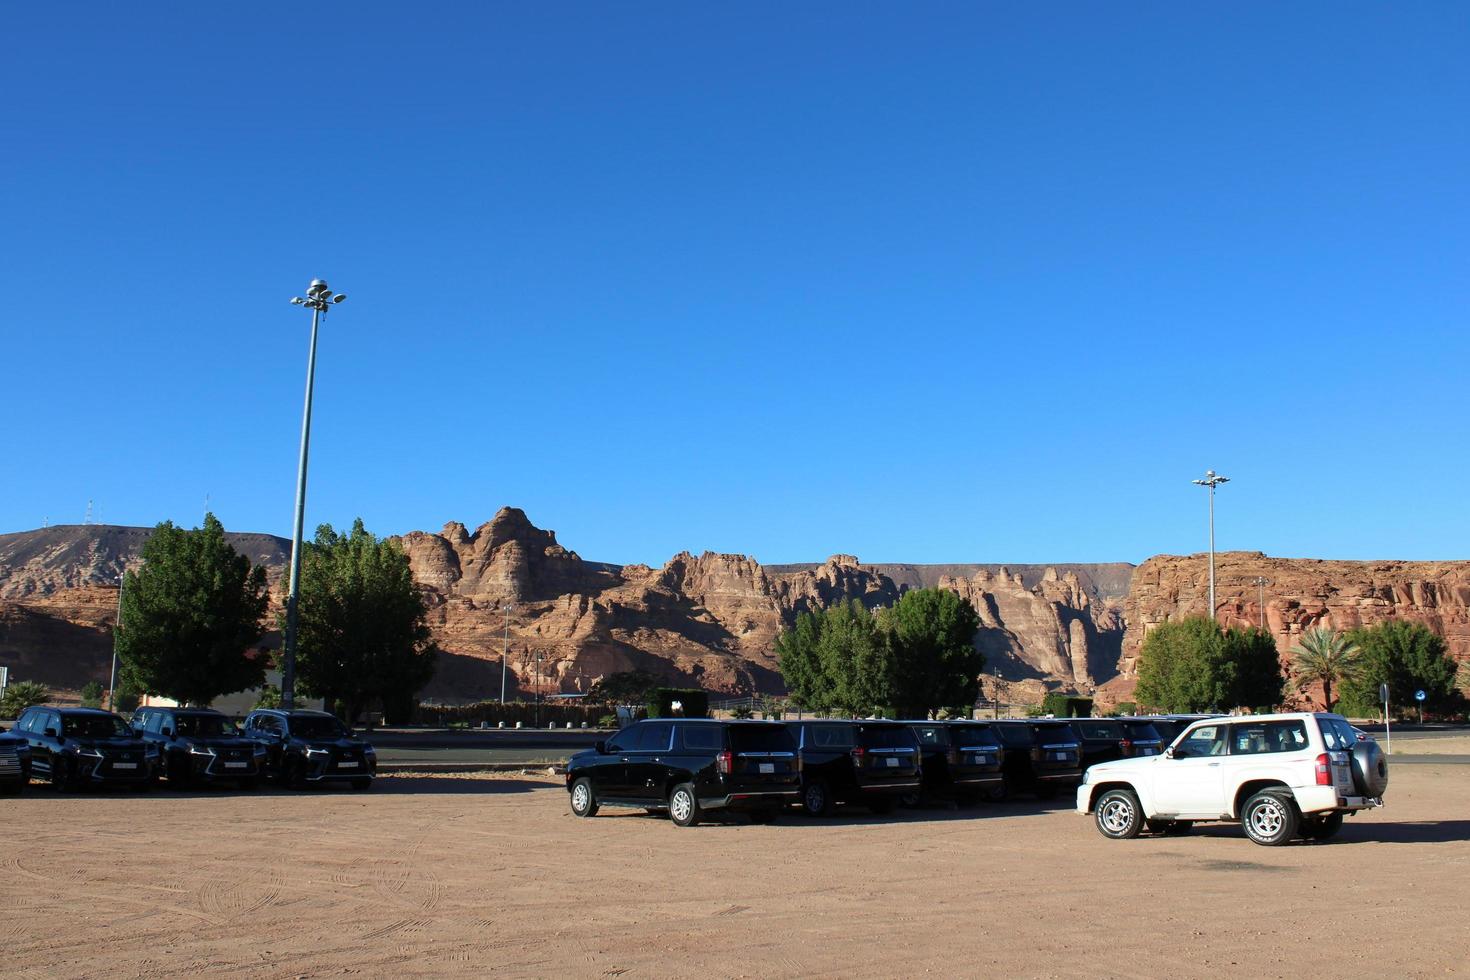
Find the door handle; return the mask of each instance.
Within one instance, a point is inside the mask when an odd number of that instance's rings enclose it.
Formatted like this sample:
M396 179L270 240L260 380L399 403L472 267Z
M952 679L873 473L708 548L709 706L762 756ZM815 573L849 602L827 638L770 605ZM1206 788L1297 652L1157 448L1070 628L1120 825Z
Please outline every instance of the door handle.
M1207 764L1207 767L1217 767L1221 764L1217 762L1211 762Z
M629 757L623 756L620 761L625 762L629 762L631 761Z

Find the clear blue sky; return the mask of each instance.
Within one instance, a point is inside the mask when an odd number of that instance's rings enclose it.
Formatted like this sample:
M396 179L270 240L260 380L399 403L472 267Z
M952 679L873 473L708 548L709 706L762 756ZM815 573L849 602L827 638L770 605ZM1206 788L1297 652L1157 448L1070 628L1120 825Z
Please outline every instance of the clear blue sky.
M206 495L228 528L289 534L309 315L286 302L317 275L351 296L328 320L320 354L307 526L361 517L380 534L482 521L513 503L588 559L659 563L680 549L747 552L766 562L817 560L841 550L871 561L1127 561L1205 548L1205 494L1188 482L1211 466L1233 478L1219 498L1219 547L1294 556L1467 558L1470 188L1470 4L1444 3L991 4L967 3L8 4L0 18L0 329L6 393L0 532L81 521L90 497L107 523L199 522Z

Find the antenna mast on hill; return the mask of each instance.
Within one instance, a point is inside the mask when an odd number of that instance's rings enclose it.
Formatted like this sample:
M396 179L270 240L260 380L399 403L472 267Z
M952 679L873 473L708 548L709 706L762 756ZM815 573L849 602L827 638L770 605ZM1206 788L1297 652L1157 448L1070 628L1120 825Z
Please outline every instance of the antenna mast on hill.
M84 521L84 525L91 525L93 522L93 501L89 498L87 505Z

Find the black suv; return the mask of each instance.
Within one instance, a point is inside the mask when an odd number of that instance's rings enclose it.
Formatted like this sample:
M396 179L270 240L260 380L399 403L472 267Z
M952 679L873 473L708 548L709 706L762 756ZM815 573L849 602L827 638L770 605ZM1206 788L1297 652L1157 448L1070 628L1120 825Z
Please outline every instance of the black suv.
M28 784L31 766L31 754L29 743L18 735L0 731L0 793L17 794Z
M183 788L192 784L231 781L244 789L256 789L267 752L265 746L243 737L228 717L215 710L151 706L137 709L131 717L132 727L144 741L157 746L163 761L163 772L171 788Z
M651 812L667 811L675 824L684 827L695 825L705 812L713 810L744 810L760 821L772 819L782 808L797 801L800 789L800 774L794 735L785 724L766 722L724 722L715 720L678 718L640 720L594 748L571 756L565 776L573 813L580 817L593 817L602 805L643 807Z
M149 790L155 783L159 756L156 748L145 744L119 716L103 710L38 706L24 709L13 732L27 740L31 750L33 771L39 776L47 777L56 788L63 791L85 787L123 785Z
M1082 746L1083 769L1092 765L1126 758L1156 755L1163 751L1163 742L1157 730L1146 720L1127 719L1088 718L1071 720L1070 726Z
M992 729L1005 749L1003 763L1006 787L1010 790L1029 791L1041 799L1052 799L1060 788L1074 786L1080 783L1082 773L1080 744L1065 720L1002 721L992 723Z
M858 803L877 813L890 813L900 795L917 792L920 785L920 747L912 730L903 724L886 721L811 720L788 723L796 734L801 770L801 802L804 812L812 816L827 815L835 803Z
M923 753L923 795L941 799L956 799L961 802L974 802L982 796L993 799L1003 798L1005 778L1002 770L1004 750L987 721L915 721L909 725L918 737Z
M262 773L296 789L304 788L310 783L348 782L355 790L368 790L372 784L376 769L376 753L372 746L354 736L338 718L328 712L304 710L259 709L247 716L244 727L245 737L266 749Z

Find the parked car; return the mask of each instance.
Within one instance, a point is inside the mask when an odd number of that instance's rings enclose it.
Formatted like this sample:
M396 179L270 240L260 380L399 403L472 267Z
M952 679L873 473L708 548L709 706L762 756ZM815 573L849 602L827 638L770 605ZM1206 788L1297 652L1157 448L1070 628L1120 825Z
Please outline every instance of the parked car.
M47 778L56 789L65 791L87 787L122 786L149 789L155 784L159 755L155 747L147 745L133 732L122 718L110 712L94 709L35 706L23 710L13 732L26 740L31 750L31 768L36 776Z
M139 708L131 717L131 726L144 741L157 746L162 759L162 772L171 788L182 788L201 783L232 782L244 789L256 789L267 755L266 745L244 737L228 717L215 710L151 706Z
M1129 757L1155 755L1163 750L1162 740L1156 729L1146 720L1128 719L1072 719L1070 726L1081 745L1083 769L1095 764Z
M296 789L327 782L346 782L358 791L371 788L376 770L376 753L373 746L355 736L338 718L327 712L307 710L260 709L248 714L244 727L245 737L265 749L263 774Z
M0 793L9 794L19 794L29 782L31 766L31 750L25 738L12 733L0 731Z
M1210 714L1174 714L1176 715L1146 716L1146 720L1150 722L1159 733L1164 742L1166 747L1176 740L1179 735L1194 722L1219 716Z
M969 721L915 722L910 724L920 743L922 764L922 796L970 803L983 795L997 799L1004 797L1003 750L989 723ZM916 799L906 797L905 802L912 804Z
M667 812L676 826L691 827L712 811L745 811L758 821L772 820L781 809L798 801L801 787L797 743L789 726L774 722L725 722L709 719L673 718L641 720L569 760L565 778L572 810L579 817L594 817L602 805L640 807L653 812Z
M1081 746L1066 720L1035 719L1024 721L1000 720L991 725L1004 748L1003 769L1006 787L1010 791L1030 792L1042 799L1054 799L1060 788L1075 786L1081 779Z
M904 725L887 721L810 720L788 723L796 736L801 778L801 805L808 816L828 815L836 804L859 804L876 813L889 813L900 795L918 791L920 783L920 747L914 732Z
M1136 838L1145 828L1157 833L1181 832L1199 821L1239 821L1250 839L1261 845L1283 845L1298 836L1325 841L1339 831L1345 816L1380 805L1388 783L1387 759L1374 741L1360 741L1343 717L1326 713L1292 713L1230 718L1213 718L1193 723L1161 756L1123 760L1090 768L1077 792L1077 812L1094 814L1096 826L1104 836L1115 839Z

